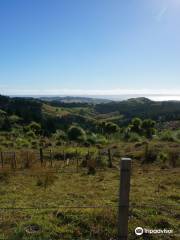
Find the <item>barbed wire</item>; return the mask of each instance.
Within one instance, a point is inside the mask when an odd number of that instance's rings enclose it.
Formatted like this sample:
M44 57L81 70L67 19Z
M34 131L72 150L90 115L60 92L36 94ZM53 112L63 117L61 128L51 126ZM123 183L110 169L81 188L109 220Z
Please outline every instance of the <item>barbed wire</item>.
M69 205L71 206L66 205L48 206L43 206L25 207L0 207L0 210L38 210L47 210L63 208L66 209L90 209L90 208L94 209L99 208L99 209L108 208L116 208L123 207L123 206L108 204L106 205L85 205L81 206L77 205L75 206ZM130 208L135 207L139 207L137 208L144 207L151 207L155 208L164 207L172 207L176 210L180 210L180 205L176 204L162 204L164 205L158 204L138 204L133 203L129 204L129 206Z

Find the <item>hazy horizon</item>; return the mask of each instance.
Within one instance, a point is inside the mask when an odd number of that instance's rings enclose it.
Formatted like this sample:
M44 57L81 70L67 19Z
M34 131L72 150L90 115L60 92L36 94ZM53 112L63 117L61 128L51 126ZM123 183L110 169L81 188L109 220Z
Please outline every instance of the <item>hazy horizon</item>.
M67 94L63 95L61 94L57 95L41 94L37 95L27 94L17 94L13 95L9 94L11 95L7 95L5 96L16 97L32 97L36 98L47 97L75 97L89 98L104 99L116 101L126 100L131 98L135 98L144 97L154 101L180 101L180 95L148 95L136 94L118 95L81 95L69 95Z

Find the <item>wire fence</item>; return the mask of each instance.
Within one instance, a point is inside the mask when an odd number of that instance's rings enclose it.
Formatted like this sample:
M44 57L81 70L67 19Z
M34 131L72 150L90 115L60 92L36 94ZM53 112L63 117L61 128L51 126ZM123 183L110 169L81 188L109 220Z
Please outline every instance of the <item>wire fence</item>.
M58 174L76 174L87 173L89 166L91 167L92 165L89 152L82 158L78 158L77 150L73 156L72 154L72 159L68 158L66 154L63 152L59 159L53 158L52 151L44 152L43 153L41 149L40 152L31 153L23 152L23 160L21 159L21 154L13 152L4 152L0 154L1 166L0 171L6 169L6 173L14 175L37 176L44 176L49 173ZM27 206L21 207L14 205L13 207L9 206L5 207L0 206L0 211L14 211L37 210L44 210L73 209L113 209L117 212L120 206L119 204L80 205L58 205L50 206L41 204L43 205L37 206ZM180 204L159 204L158 202L154 201L146 203L135 203L130 201L128 204L130 211L131 216L131 210L136 208L140 209L144 208L153 208L155 209L166 208L166 212L170 214L172 209L176 212L180 211ZM167 172L178 173L180 172L180 168L163 169L159 168L152 169L141 166L136 169L137 165L132 161L131 176L132 178L135 173L148 174L155 173L155 172L163 174L163 173L167 174ZM111 165L113 161L111 153L107 152L108 156L108 160L109 166L111 171L119 172L120 168L118 163L114 169ZM34 168L32 172L30 168L38 163L41 168L37 170ZM105 169L97 168L96 171L101 172L107 171ZM113 195L118 200L119 196L118 193ZM86 165L82 166L83 161L86 161ZM119 182L120 180L119 176L116 180ZM131 183L131 190L133 191L133 186ZM104 199L103 197L98 199L103 201ZM16 161L20 158L21 162ZM98 157L101 157L100 152ZM107 198L108 201L112 199Z

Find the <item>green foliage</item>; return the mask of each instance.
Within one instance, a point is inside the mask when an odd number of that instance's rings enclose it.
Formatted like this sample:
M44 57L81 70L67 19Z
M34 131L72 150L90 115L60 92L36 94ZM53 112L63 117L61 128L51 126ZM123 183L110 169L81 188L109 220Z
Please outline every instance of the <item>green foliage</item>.
M57 177L54 173L50 172L46 172L43 174L40 175L42 176L38 176L36 180L36 185L42 187L47 188L49 186L54 184L54 183L57 179Z
M54 136L55 140L59 141L68 139L67 138L67 136L65 132L61 130L56 130L55 134L53 134L53 138Z
M27 139L21 138L17 138L16 140L16 144L19 148L24 147L25 148L30 147L30 143Z
M147 138L152 138L153 134L155 134L155 126L156 122L150 119L145 119L142 123L142 129L144 133Z
M156 122L150 119L146 119L142 121L140 118L133 118L129 126L130 131L138 134L143 135L148 138L152 138L152 137L155 133L155 126Z
M80 127L76 126L71 126L68 130L68 136L69 140L75 141L80 140L80 141L84 141L86 137L86 134L84 130Z
M143 163L152 163L156 161L158 156L158 152L157 149L156 149L147 142L146 142L144 146L144 156Z
M108 161L106 157L104 156L98 156L97 159L96 163L98 167L100 167L104 168L108 166Z
M169 164L174 168L178 166L180 166L180 150L176 148L174 149L169 149Z
M120 112L118 113L122 115L127 119L131 119L135 117L137 117L143 119L149 118L157 121L157 120L161 119L162 121L175 120L179 120L180 114L180 102L171 101L163 102L155 102L150 100L146 98L135 98L125 101L114 102L110 102L105 104L104 103L95 105L95 111L102 114L106 114L114 112Z
M139 118L133 118L131 122L131 131L136 133L140 133L141 132L142 120Z
M87 137L86 141L91 144L103 144L107 143L107 140L103 135L99 134L92 133L91 135L87 135Z
M139 134L133 132L129 134L128 139L129 142L140 142L141 140L141 138Z
M0 109L0 130L9 131L11 128L10 122L8 116L6 112Z
M41 132L41 128L40 124L39 124L35 122L31 122L28 127L28 128L36 134L40 134Z
M180 140L180 131L177 131L176 134L175 134L177 139Z
M176 140L174 135L172 131L168 130L164 131L163 131L160 136L160 138L162 141L166 141L173 142Z
M9 177L10 177L10 173L6 170L4 170L0 172L0 183L8 183Z
M16 115L11 115L9 118L10 123L13 124L17 124L21 122L22 120L23 119Z
M165 163L167 162L168 158L168 153L167 153L163 151L159 153L157 158L160 162Z
M36 137L35 133L31 130L26 133L26 134L28 137L35 138Z
M113 134L119 131L119 129L118 125L112 122L106 122L104 125L104 129L105 133L109 134Z

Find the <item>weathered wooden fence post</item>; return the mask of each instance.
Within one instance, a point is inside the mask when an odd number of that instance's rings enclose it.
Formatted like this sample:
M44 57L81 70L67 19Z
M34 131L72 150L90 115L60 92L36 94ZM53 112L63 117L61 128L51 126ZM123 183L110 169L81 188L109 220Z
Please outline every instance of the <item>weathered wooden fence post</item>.
M119 201L119 205L118 222L118 240L127 240L128 238L128 224L129 206L129 201L130 185L131 167L132 160L129 158L122 158L121 160L120 179Z
M76 155L75 153L76 157L76 170L78 174L79 166L79 162L78 155L78 151L76 149Z
M15 169L16 168L15 164L16 166L15 162L16 160L16 156L15 152L12 152L12 157L10 161L11 169Z
M40 157L41 167L43 164L43 151L41 147L40 149Z
M50 165L52 168L53 164L53 159L52 150L50 150Z
M66 165L66 154L64 149L63 151L63 156L64 168Z
M16 159L16 152L14 152L13 155L13 167L15 170L17 166Z
M30 167L29 156L29 152L27 150L26 154L25 165L24 166L25 168L29 168Z
M108 167L111 168L112 168L113 164L112 166L112 158L111 151L112 150L108 149Z
M1 163L3 169L4 166L4 161L3 156L3 152L0 153L1 155Z

